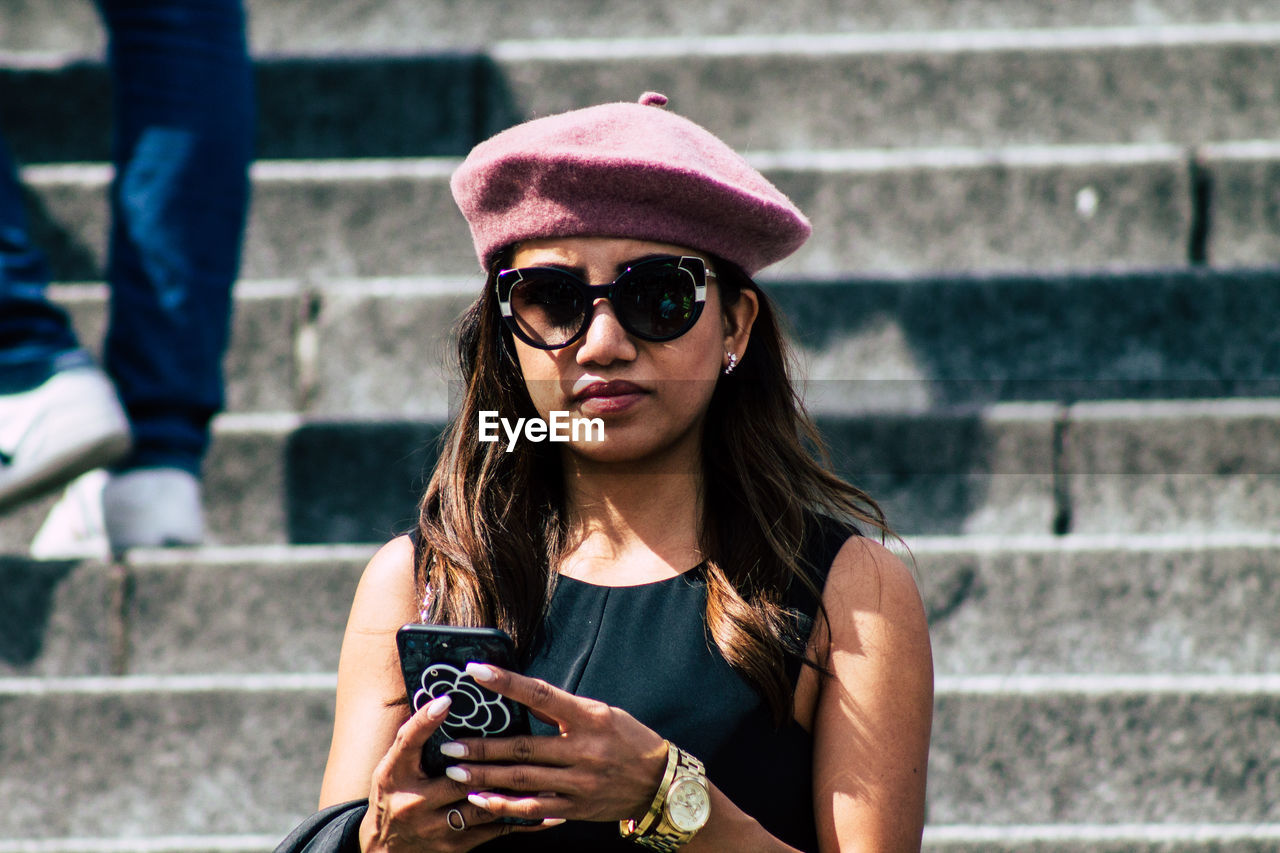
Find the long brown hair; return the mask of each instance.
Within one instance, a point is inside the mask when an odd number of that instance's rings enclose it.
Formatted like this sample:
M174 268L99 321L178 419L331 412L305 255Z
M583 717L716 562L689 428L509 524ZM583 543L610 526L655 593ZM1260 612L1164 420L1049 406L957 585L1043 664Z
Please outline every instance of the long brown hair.
M821 602L821 588L799 557L813 513L821 513L889 534L882 511L868 495L829 472L826 449L789 376L790 356L779 322L766 295L736 265L713 258L723 307L734 305L745 287L755 290L760 307L739 366L732 375L719 377L709 405L702 440L702 514L698 528L707 592L706 620L709 633L728 663L759 690L780 726L792 710L792 688L787 673L788 660L804 659L805 629L784 605L786 590L797 580ZM420 506L419 533L422 542L415 573L427 620L435 623L499 627L510 633L519 649L527 649L549 603L568 532L559 450L550 443L519 442L509 453L504 444L479 441L478 413L496 410L502 418L537 417L515 357L510 334L499 320L493 279L509 255L504 254L490 271L484 292L458 322L457 358L465 384L457 415L441 440L440 456Z

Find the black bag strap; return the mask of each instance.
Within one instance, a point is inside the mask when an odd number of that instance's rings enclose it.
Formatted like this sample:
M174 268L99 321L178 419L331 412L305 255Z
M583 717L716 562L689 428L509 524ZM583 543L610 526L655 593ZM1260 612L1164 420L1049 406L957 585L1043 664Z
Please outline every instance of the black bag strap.
M310 816L297 827L278 846L273 853L346 853L359 850L359 827L368 808L368 799L361 799L329 807Z

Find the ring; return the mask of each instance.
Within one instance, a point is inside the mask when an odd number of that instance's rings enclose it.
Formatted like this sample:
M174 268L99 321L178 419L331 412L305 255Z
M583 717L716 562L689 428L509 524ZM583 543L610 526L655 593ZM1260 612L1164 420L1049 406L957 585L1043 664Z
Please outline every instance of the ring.
M458 831L462 831L467 828L464 816L458 808L451 808L447 813L446 818L446 822L452 830Z

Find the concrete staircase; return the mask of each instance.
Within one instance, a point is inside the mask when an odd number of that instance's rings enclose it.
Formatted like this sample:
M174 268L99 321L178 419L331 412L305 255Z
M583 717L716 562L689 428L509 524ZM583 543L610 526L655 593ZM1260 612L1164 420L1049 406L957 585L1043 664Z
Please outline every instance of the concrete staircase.
M50 499L0 518L0 684L0 853L187 853L268 849L314 806L327 746L338 644L355 580L374 547L407 524L448 405L447 328L479 286L465 226L448 197L447 176L473 142L520 118L655 90L751 156L816 222L813 241L764 283L794 325L811 400L841 471L882 499L911 546L930 611L938 678L926 848L939 851L1263 851L1280 849L1280 273L1280 2L1269 0L790 2L647 3L262 0L250 4L262 110L255 196L228 368L229 411L218 420L207 480L212 545L194 552L136 552L120 564L34 563L21 556ZM8 0L0 13L0 124L26 167L34 216L63 283L54 289L90 343L101 338L107 99L92 7L53 0Z

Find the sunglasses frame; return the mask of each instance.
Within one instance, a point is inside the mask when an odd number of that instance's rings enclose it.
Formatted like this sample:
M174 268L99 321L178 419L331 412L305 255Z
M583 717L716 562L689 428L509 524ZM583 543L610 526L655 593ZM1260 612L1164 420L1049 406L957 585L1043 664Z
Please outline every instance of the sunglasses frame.
M701 257L672 255L644 259L627 267L609 284L591 285L572 273L558 267L536 266L500 270L495 278L495 288L500 313L505 323L516 337L533 347L545 350L559 349L572 345L586 333L594 316L595 300L606 297L615 308L615 314L621 326L631 335L648 342L664 342L673 340L685 334L696 325L705 304L708 281L718 277ZM615 298L626 277L648 264L667 263L676 260L676 268L690 277L694 285L694 305L693 312L686 326L675 334L655 337L635 330L617 309ZM563 343L549 345L532 339L522 330L511 306L510 297L515 287L523 281L525 275L534 271L555 273L576 284L588 301L581 326L570 338Z

